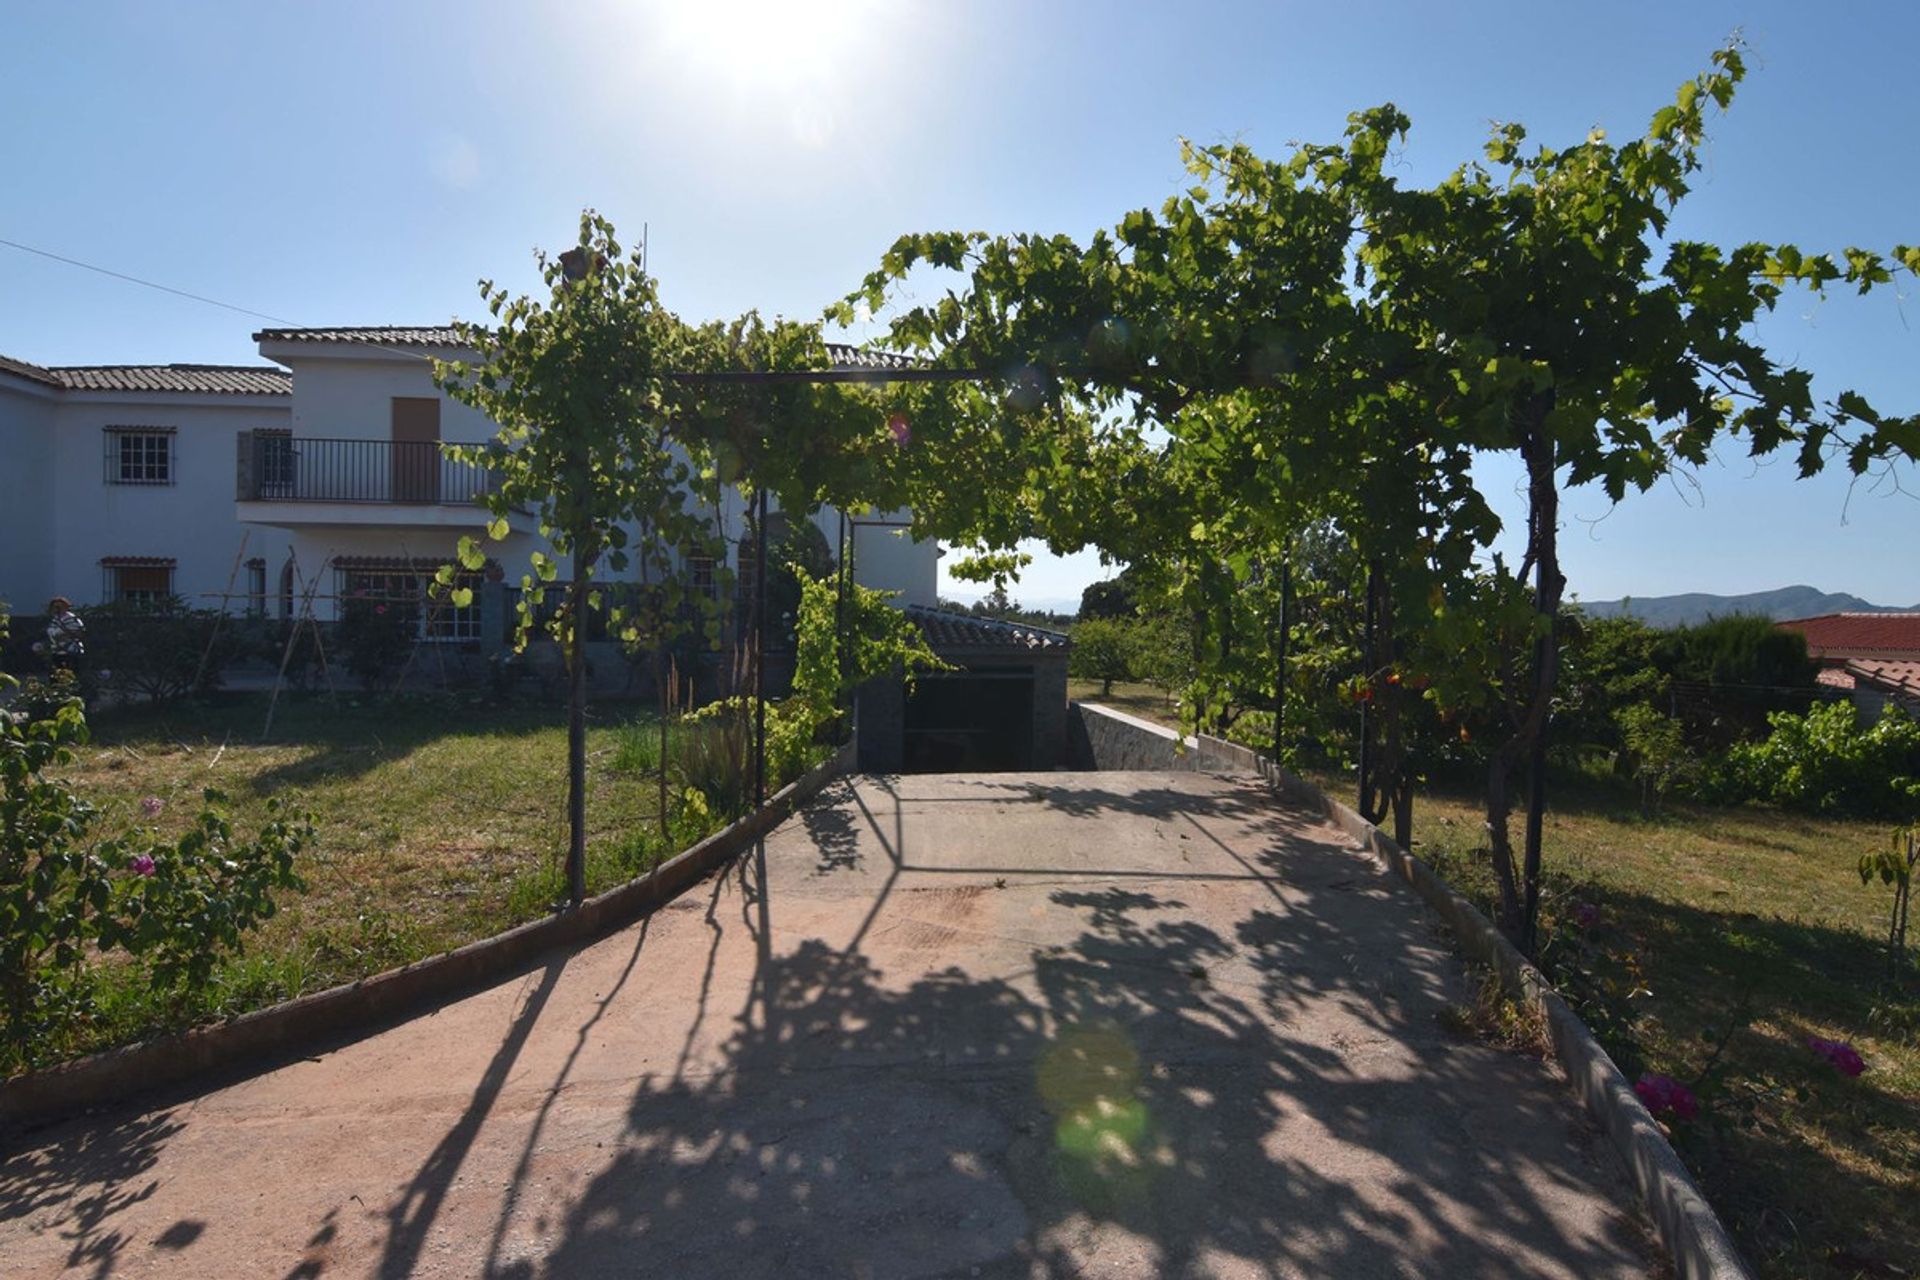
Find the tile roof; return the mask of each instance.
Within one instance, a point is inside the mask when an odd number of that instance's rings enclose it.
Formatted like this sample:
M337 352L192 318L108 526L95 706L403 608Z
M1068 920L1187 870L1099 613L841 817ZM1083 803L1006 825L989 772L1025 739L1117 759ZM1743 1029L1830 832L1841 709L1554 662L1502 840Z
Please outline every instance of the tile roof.
M920 628L935 651L989 648L993 649L1064 650L1070 642L1066 634L1019 624L920 606L907 606L905 612Z
M356 343L393 346L457 346L460 342L458 331L451 325L434 326L356 326L265 329L252 334L254 341L337 343Z
M926 362L918 357L892 352L871 350L838 343L827 343L826 347L834 362L834 369L840 371L867 370L901 370L922 367Z
M1778 622L1778 627L1801 632L1805 637L1812 656L1846 657L1858 653L1912 653L1920 659L1920 612L1844 612Z
M255 341L335 343L356 343L390 346L460 346L458 331L453 326L347 326L343 327L265 329L252 334ZM904 370L921 366L924 362L916 357L890 352L870 350L840 343L827 343L826 348L836 371Z
M1907 699L1920 698L1920 661L1853 660L1846 663L1844 670L1852 678L1856 687L1863 685Z
M187 393L192 394L290 394L292 377L286 370L271 366L231 366L192 364L73 366L45 367L0 356L0 371L65 390Z
M290 372L273 366L229 366L190 364L63 367L52 369L67 389L80 390L222 394L290 394L292 383Z
M56 387L62 385L53 371L27 362L0 356L0 371L29 380Z

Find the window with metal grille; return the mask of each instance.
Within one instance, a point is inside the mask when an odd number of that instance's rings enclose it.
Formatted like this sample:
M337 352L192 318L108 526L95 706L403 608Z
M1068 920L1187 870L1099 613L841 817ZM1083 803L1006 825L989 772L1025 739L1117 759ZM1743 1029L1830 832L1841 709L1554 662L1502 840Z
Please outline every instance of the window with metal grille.
M166 485L174 483L174 430L169 428L108 426L105 430L105 480L108 484L131 485Z
M173 595L173 565L105 565L105 592L108 602L146 607L155 607L166 604Z
M686 557L686 570L688 586L695 594L717 599L719 586L716 559L710 555L690 554Z
M432 569L342 567L338 579L344 610L364 609L382 617L397 613L417 637L434 642L478 641L481 637L480 574L458 574L454 585L473 591L471 603L460 607L435 583Z
M255 432L257 473L262 497L295 497L296 471L296 456L290 431L264 429Z

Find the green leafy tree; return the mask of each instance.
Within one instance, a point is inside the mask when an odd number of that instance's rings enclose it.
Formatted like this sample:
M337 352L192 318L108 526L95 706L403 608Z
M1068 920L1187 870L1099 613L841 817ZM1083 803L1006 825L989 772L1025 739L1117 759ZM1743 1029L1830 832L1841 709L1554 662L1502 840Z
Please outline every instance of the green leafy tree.
M966 475L970 494L921 482L948 536L996 549L1039 535L1057 550L1091 544L1130 564L1155 564L1186 603L1195 632L1196 716L1210 721L1257 648L1236 601L1314 520L1329 520L1351 537L1391 597L1387 663L1363 654L1369 674L1421 660L1436 705L1499 725L1486 759L1487 822L1505 929L1530 950L1539 907L1546 742L1559 687L1560 486L1596 482L1616 501L1736 440L1757 457L1791 448L1804 474L1837 456L1857 474L1920 454L1920 421L1883 415L1851 391L1817 403L1808 372L1779 362L1752 337L1752 322L1793 286L1873 288L1920 267L1920 247L1814 255L1786 245L1718 246L1668 237L1669 222L1699 164L1709 110L1729 105L1746 67L1732 47L1655 114L1644 136L1616 145L1597 131L1572 147L1528 149L1520 126L1498 126L1478 160L1423 188L1387 169L1411 122L1391 104L1352 115L1344 140L1267 162L1242 146L1187 148L1196 186L1081 243L1065 236L934 233L902 237L847 305L883 310L894 285L921 268L964 273L964 285L892 317L891 341L953 368L1014 370L1000 386L923 391L924 452ZM1518 566L1483 564L1501 525L1473 478L1476 459L1516 455L1526 472L1527 524ZM1522 850L1509 830L1519 777L1530 779Z
M1129 679L1133 672L1134 637L1128 625L1114 619L1092 618L1077 623L1072 630L1069 657L1070 675L1102 682L1102 696L1110 696L1114 681Z
M452 396L483 411L500 429L485 445L448 447L450 454L489 469L489 539L504 540L516 511L536 512L542 536L554 551L534 550L522 582L519 635L523 642L565 557L569 576L563 606L552 612L550 626L567 659L569 679L568 885L575 905L585 893L585 759L587 614L604 610L611 629L633 640L648 626L658 644L679 615L681 587L669 575L674 550L697 546L720 555L707 512L717 509L717 480L707 439L673 403L668 373L688 366L695 345L686 327L662 306L637 251L624 253L609 222L590 211L582 215L577 245L557 257L536 254L549 298L517 297L483 279L480 289L495 323L459 325L460 338L475 358L437 366L438 381ZM600 585L625 570L659 586L645 612ZM469 571L485 565L476 539L462 538L460 560ZM459 606L471 600L447 565L438 578Z
M1911 889L1916 866L1920 864L1920 826L1910 824L1894 832L1889 847L1861 857L1858 870L1863 885L1870 885L1876 878L1892 890L1888 934L1889 978L1898 978L1904 971L1908 957L1908 934ZM1915 800L1920 803L1920 788L1916 788Z
M1615 713L1623 750L1640 785L1643 812L1651 815L1671 788L1691 772L1694 760L1686 745L1681 723L1643 703L1631 703Z

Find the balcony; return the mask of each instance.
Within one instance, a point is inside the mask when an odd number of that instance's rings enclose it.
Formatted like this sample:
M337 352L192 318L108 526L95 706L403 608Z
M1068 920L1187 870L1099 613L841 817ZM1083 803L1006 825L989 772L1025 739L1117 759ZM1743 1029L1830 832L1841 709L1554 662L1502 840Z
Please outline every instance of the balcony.
M237 516L242 520L279 526L312 525L426 525L463 527L484 523L482 502L495 480L485 468L446 458L437 442L305 437L254 430L240 432L237 441Z

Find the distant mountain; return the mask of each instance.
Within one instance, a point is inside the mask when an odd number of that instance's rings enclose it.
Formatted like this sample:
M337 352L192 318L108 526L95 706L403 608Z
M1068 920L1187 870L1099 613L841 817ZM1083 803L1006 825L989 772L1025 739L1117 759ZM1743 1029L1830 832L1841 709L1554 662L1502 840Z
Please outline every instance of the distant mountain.
M1578 606L1591 617L1607 617L1631 614L1653 626L1662 628L1693 625L1708 619L1736 614L1760 614L1776 620L1807 617L1833 612L1879 612L1920 611L1920 606L1880 606L1846 593L1826 593L1807 585L1796 585L1769 591L1732 595L1693 593L1665 596L1632 597L1622 600L1600 602L1580 601Z

